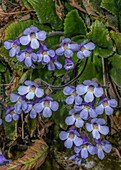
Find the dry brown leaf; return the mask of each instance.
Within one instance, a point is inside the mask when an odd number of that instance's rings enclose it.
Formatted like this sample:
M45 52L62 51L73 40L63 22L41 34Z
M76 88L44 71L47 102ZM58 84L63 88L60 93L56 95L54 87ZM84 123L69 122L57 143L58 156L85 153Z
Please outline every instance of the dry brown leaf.
M70 0L70 5L74 6L74 7L83 12L87 14L88 14L87 11L84 10L77 1L78 0Z
M89 0L82 0L83 4L86 9L86 10L89 15L98 16L94 10L89 3Z

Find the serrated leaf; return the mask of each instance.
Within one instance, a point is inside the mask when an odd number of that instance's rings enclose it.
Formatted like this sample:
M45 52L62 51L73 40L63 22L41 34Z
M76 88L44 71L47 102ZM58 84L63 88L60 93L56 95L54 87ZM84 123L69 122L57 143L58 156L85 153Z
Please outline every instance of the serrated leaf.
M85 24L83 20L79 15L77 10L73 10L69 12L66 17L64 23L64 32L66 37L71 37L79 35L86 35L86 28Z
M119 55L120 54L121 56L121 34L119 33L113 32L115 31L110 31L110 35L114 42L115 42L116 48L116 49Z
M107 40L108 31L103 23L97 20L96 20L92 26L91 30L88 34L88 37L92 42L96 44L99 52L99 55L103 57L107 57L111 55L113 52L113 45L111 40ZM100 51L103 50L103 53ZM106 54L105 52L106 49ZM101 55L103 54L104 56Z
M104 15L104 11L102 10L100 6L102 1L103 0L97 0L99 1L95 0L89 0L89 3L96 12L100 14Z
M101 7L105 8L107 10L113 14L115 14L113 15L117 14L118 6L117 7L118 4L116 0L102 0Z
M110 71L110 74L116 84L120 87L121 87L121 55L115 54L113 56L108 59L111 61L112 66L109 71Z
M36 12L37 15L40 22L41 23L49 23L51 24L53 28L58 29L60 29L62 27L62 23L58 16L57 16L55 8L55 4L54 4L53 0L40 0L42 1L38 0L28 0L28 1L33 7Z

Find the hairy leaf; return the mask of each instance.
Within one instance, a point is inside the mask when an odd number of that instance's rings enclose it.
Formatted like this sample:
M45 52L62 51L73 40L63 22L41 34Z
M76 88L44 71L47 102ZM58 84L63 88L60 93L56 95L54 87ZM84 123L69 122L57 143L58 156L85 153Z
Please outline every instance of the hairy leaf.
M95 0L89 0L89 3L96 12L100 14L104 15L104 13L100 6L102 1L103 0L97 0L99 1Z
M27 9L32 9L32 5L27 1L29 0L21 0L24 5Z
M72 37L78 35L85 35L86 33L86 28L84 22L80 16L79 15L77 10L73 10L69 12L66 17L64 24L64 32L66 37Z
M110 69L110 74L115 83L120 87L121 87L121 55L115 54L113 56L108 59L111 61L112 67Z
M115 15L116 13L117 15L118 6L117 5L117 1L115 0L102 0L101 7L105 8L106 9L110 12Z
M88 38L94 43L97 45L97 49L98 49L97 51L98 55L102 57L106 57L110 56L113 52L113 46L112 41L107 39L108 33L108 31L103 23L97 20L96 20L92 26L91 30L88 34Z
M38 0L28 0L28 2L32 5L35 10L37 15L40 22L41 23L48 23L52 25L52 27L56 29L57 28L61 28L62 24L60 19L59 18L56 13L55 6L53 0L40 0L42 1Z

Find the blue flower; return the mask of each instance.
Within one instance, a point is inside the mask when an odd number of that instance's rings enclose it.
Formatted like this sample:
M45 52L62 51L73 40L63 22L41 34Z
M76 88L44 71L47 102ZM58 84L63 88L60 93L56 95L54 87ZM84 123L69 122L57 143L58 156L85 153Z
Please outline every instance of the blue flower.
M63 90L63 92L65 95L69 95L70 96L66 98L66 103L69 104L73 104L74 100L76 105L80 105L82 103L82 99L76 92L76 88L73 86L69 86L71 87L66 86Z
M27 81L25 81L24 84L28 86L20 86L18 89L18 94L21 95L25 95L26 93L26 98L29 100L34 98L35 94L36 96L36 97L40 98L41 97L44 95L44 90L39 88L39 85L29 80Z
M56 50L56 54L59 55L63 55L63 53L65 57L68 58L72 57L73 55L73 51L78 51L79 49L79 45L77 44L71 44L71 40L68 38L63 39L61 42L61 46L60 44L61 47Z
M64 146L67 148L72 148L73 144L73 143L77 146L78 146L82 145L83 141L80 137L79 139L80 134L78 133L76 129L73 129L71 126L70 130L66 131L68 132L62 131L60 132L59 136L61 140L67 140L64 142Z
M7 106L9 107L6 108L6 112L5 121L7 122L11 122L12 120L12 119L16 121L19 119L19 115L17 114L21 114L21 110L18 111L20 112L16 112L14 107Z
M20 41L18 37L15 41L11 40L10 40L4 42L4 46L7 50L10 49L11 49L9 52L9 56L12 57L14 57L16 53L17 55L20 51Z
M77 56L79 59L83 59L85 57L89 57L91 53L89 50L93 50L95 47L94 43L91 42L86 44L86 43L85 39L79 46L79 50L77 54Z
M74 64L71 59L72 58L65 58L65 63L64 67L66 70L70 70L74 68Z
M10 162L11 160L6 159L1 151L0 152L0 165L1 163L4 167L4 164L6 164ZM0 150L1 150L1 149L0 148Z
M33 63L32 62L32 61L36 62L37 60L37 55L36 54L32 52L32 48L29 46L27 46L25 50L20 51L20 53L16 55L17 60L24 63L27 67L30 67L34 68L35 67Z
M54 101L53 100L51 97L47 96L45 97L43 98L45 99L43 99L38 103L34 105L34 109L35 109L37 113L41 114L46 118L48 118L52 116L52 111L57 111L59 106L58 102Z
M114 99L109 99L105 96L104 96L99 103L95 110L96 110L97 114L99 115L103 114L104 110L105 110L106 115L110 115L114 112L113 111L112 107L115 107L113 108L117 107L117 101Z
M40 30L36 27L32 27L25 29L25 30L23 34L26 35L21 37L20 38L20 43L23 45L28 45L30 42L30 45L32 49L36 49L39 48L40 44L39 45L39 41L44 41L46 38L46 32L44 31L38 31Z
M94 96L97 97L101 97L103 94L103 89L100 87L97 86L99 85L95 82L90 80L86 80L82 83L84 84L77 85L76 89L76 93L79 95L82 95L86 93L86 95L84 97L85 102L88 102L86 103L91 102L94 100Z
M50 58L50 62L48 64L48 70L52 71L55 70L55 66L60 70L62 68L62 64L61 63L57 61L58 56L56 55L52 58L51 56Z
M96 144L96 148L97 148L97 154L100 160L101 159L102 160L104 158L104 152L109 153L111 151L112 147L111 144L109 143L109 141L105 140L102 141L101 140L95 140L95 141L97 144ZM104 151L104 152L103 151Z
M104 125L106 123L105 119L101 118L97 119L97 118L94 119L93 120L92 118L91 123L86 123L86 127L87 131L92 132L92 134L93 138L98 139L100 138L100 133L104 135L107 135L109 132L109 128L106 126L101 126Z

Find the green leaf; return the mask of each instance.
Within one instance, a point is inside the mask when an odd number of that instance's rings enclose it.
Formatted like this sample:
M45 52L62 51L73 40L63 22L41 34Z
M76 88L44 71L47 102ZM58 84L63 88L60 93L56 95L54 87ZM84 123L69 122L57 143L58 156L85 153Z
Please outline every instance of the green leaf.
M66 37L70 37L80 35L86 35L86 27L83 20L79 15L77 10L74 10L70 11L67 15L65 19L64 26L64 32Z
M89 0L89 3L96 12L100 14L104 15L104 11L102 10L100 6L102 1L103 0L97 0L99 1L95 0Z
M69 114L69 110L73 109L72 108L72 106L67 104L64 102L59 102L59 109L55 112L53 112L53 118L58 125L63 129L66 130L67 129L67 125L65 124L65 120L67 116L69 116L68 112Z
M0 61L0 72L5 72L6 70L6 65L4 64Z
M32 5L26 0L21 0L24 5L27 9L32 9Z
M110 71L110 74L116 84L120 87L121 87L121 55L115 54L111 57L109 57L109 59L111 62L112 67L111 67L109 71Z
M102 85L103 83L103 78L102 65L102 61L100 57L95 56L95 54L94 52L93 59L91 59L91 56L89 57L87 65L83 73L79 79L79 83L81 83L85 80L90 80L94 78L96 78ZM78 74L80 73L83 67L84 63L84 60L80 65L79 67Z
M97 52L99 56L100 55L102 57L106 57L110 56L113 52L113 45L111 40L107 40L108 31L103 23L97 20L96 20L92 26L91 30L92 31L88 33L88 37L91 41L97 45L97 50L98 48ZM102 52L103 50L103 54Z
M121 55L121 34L119 32L119 34L115 32L112 30L110 32L110 36L113 40L115 42L117 53Z
M62 22L59 18L56 13L55 6L55 2L54 4L53 0L28 0L28 1L33 7L36 12L37 15L40 22L41 23L49 23L51 24L53 28L58 29L60 29L62 26Z
M115 0L102 0L101 7L105 8L107 10L113 14L116 15L118 10L117 1Z

